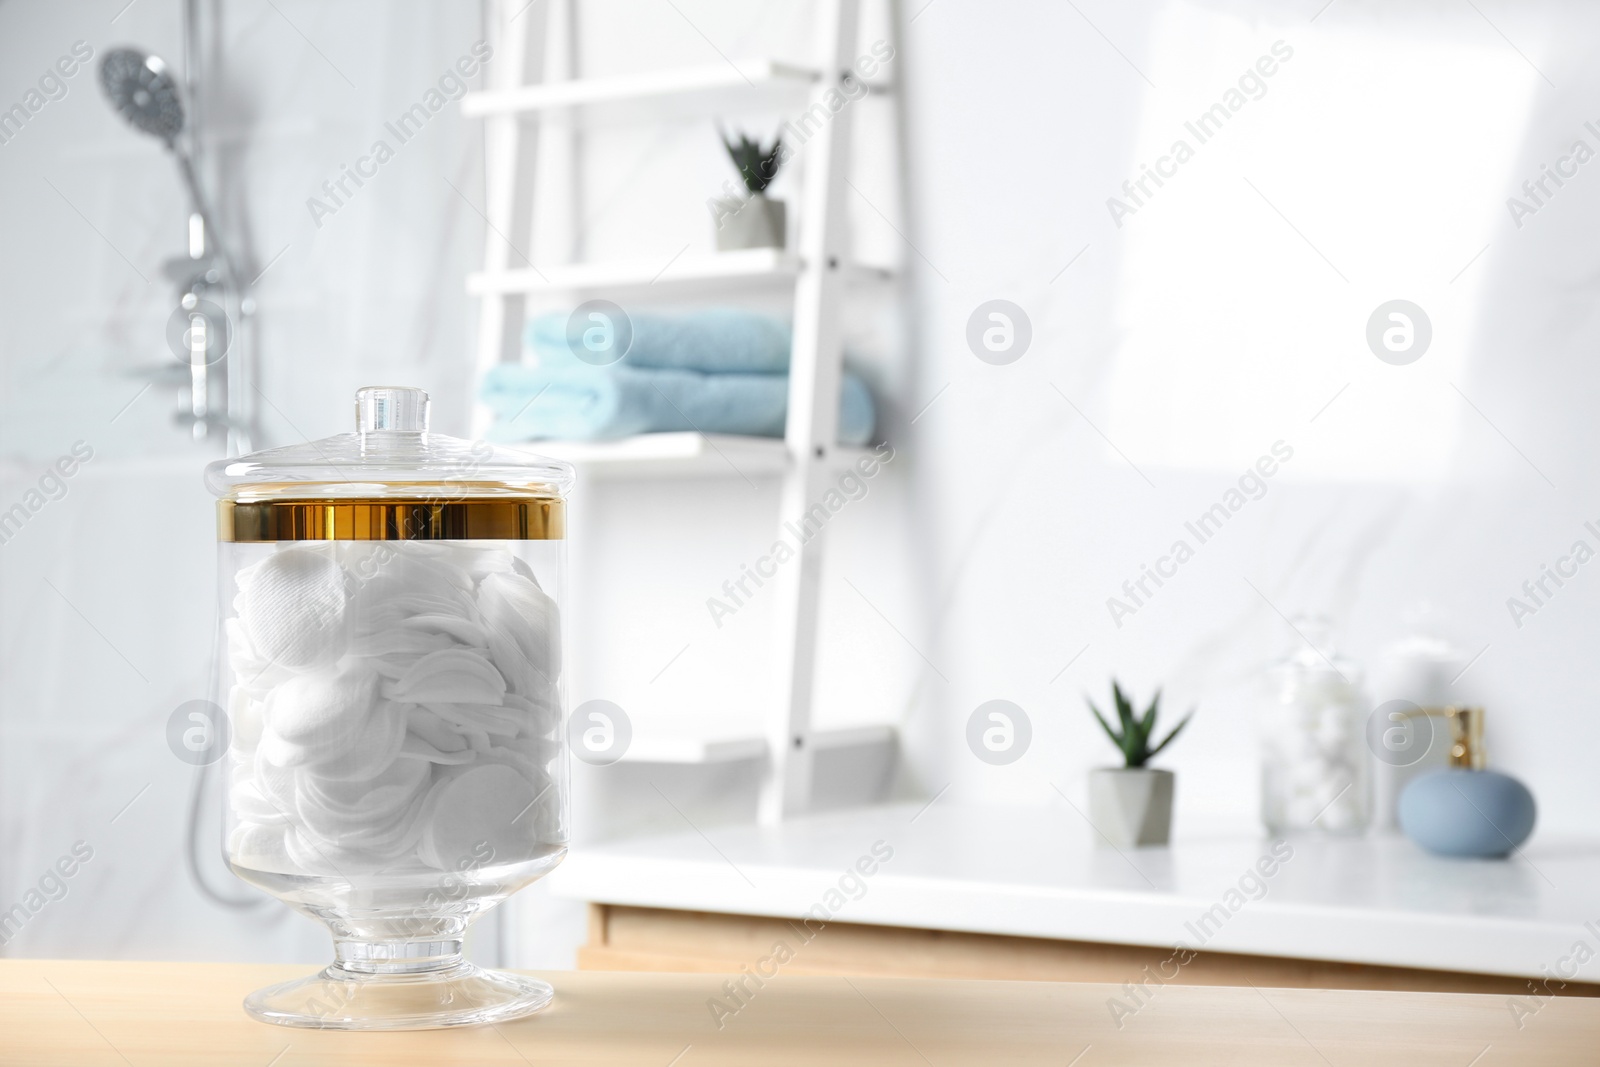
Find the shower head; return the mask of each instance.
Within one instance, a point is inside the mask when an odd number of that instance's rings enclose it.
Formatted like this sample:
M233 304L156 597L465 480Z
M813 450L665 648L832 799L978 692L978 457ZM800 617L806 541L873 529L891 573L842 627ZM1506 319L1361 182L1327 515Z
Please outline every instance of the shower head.
M100 64L100 81L107 98L126 121L136 129L159 138L177 163L191 202L191 211L201 219L201 239L197 242L191 237L191 258L199 258L201 249L215 243L224 260L228 258L217 241L204 193L198 182L189 149L177 138L186 126L185 112L177 83L164 62L158 57L133 48L121 48L106 52Z
M124 119L137 129L160 138L171 148L185 124L185 115L177 85L166 65L159 57L134 49L118 49L107 52L100 65L100 82L107 97Z
M179 273L169 269L169 274L188 290L200 281L215 282L209 275L220 268L221 279L236 285L240 276L234 260L213 223L207 197L199 181L190 145L178 139L186 126L186 116L178 84L162 59L137 49L123 48L107 51L100 64L100 82L109 101L133 128L159 138L176 162L190 201L190 264Z

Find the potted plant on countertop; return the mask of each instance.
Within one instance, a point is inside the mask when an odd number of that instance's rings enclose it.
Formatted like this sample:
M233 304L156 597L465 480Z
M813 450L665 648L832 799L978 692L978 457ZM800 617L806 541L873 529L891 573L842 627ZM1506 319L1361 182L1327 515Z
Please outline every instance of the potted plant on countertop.
M1193 710L1157 744L1151 745L1158 714L1159 690L1142 716L1136 716L1132 705L1113 679L1112 689L1120 730L1114 728L1086 696L1086 702L1103 729L1123 755L1124 767L1091 769L1089 777L1089 817L1096 830L1118 848L1168 844L1170 832L1175 779L1172 772L1146 766L1147 762L1172 742L1193 716Z
M713 205L716 224L716 247L720 252L756 248L784 248L786 243L786 206L784 202L768 198L764 191L771 185L787 155L781 136L775 137L770 147L763 148L759 141L740 133L737 144L730 139L725 131L720 131L723 143L748 192L748 197L730 196L714 198Z

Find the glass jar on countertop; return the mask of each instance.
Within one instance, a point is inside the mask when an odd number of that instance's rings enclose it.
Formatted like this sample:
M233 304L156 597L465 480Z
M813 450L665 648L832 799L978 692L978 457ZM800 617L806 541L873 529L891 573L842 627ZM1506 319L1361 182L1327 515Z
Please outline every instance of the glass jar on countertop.
M1358 834L1367 828L1370 809L1370 761L1364 734L1368 706L1357 667L1330 646L1326 622L1315 619L1297 619L1293 626L1304 638L1302 644L1271 672L1269 693L1259 721L1262 765L1262 818L1268 832L1277 835L1306 832Z
M472 920L560 863L568 841L568 769L562 722L560 599L564 576L564 500L573 475L567 464L428 432L428 394L409 388L364 388L356 394L356 432L212 463L206 481L219 500L220 633L216 696L232 727L224 774L226 858L235 874L331 927L336 961L319 974L251 993L245 1009L262 1020L316 1028L403 1029L497 1021L536 1011L552 998L548 984L467 964L461 946Z

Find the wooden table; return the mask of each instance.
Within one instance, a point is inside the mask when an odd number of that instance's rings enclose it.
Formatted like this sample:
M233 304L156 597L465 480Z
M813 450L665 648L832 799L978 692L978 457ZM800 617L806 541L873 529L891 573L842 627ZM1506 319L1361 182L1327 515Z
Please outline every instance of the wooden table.
M305 1067L309 1065L631 1065L691 1067L713 1064L873 1064L944 1067L957 1064L1044 1064L1095 1067L1123 1064L1217 1065L1466 1067L1592 1065L1600 1060L1600 1002L1576 998L1549 999L1518 1028L1504 996L1183 986L1157 987L1142 1009L1115 1024L1106 1002L1122 990L1090 984L777 976L719 1030L707 1002L723 995L724 976L567 972L542 974L558 990L555 1005L535 1017L495 1027L406 1033L355 1034L284 1029L254 1022L243 1014L239 1001L252 988L306 972L286 966L7 960L0 963L0 1063L10 1067Z

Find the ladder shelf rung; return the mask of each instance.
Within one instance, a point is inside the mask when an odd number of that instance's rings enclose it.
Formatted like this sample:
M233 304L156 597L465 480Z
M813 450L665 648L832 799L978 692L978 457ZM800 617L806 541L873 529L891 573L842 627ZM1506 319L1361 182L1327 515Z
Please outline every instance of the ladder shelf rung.
M612 479L678 477L752 477L783 474L789 467L788 447L783 439L685 431L642 434L613 440L591 441L551 440L522 442L509 446L519 450L570 462L580 467L588 477ZM870 449L838 447L830 454L829 463L840 470L869 455Z
M562 115L575 114L589 120L656 120L670 116L781 109L803 104L818 75L815 70L771 60L759 60L739 64L721 63L609 77L576 79L469 93L462 98L462 112L466 117Z
M655 292L689 289L713 291L742 286L759 286L793 281L802 268L802 261L796 254L776 249L754 249L740 251L681 256L670 261L589 262L539 268L531 267L499 272L476 272L468 276L467 289L470 294L560 294L583 291L649 290ZM842 265L850 281L883 281L892 276L887 268L852 263Z

